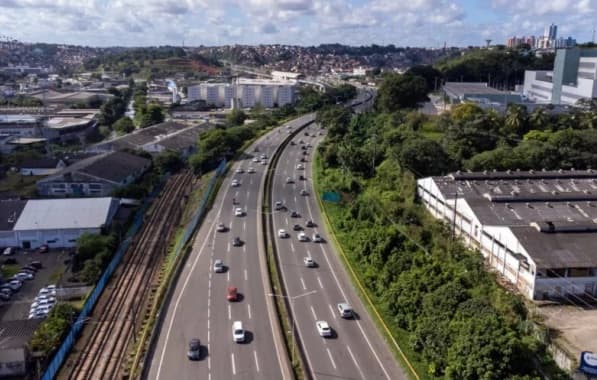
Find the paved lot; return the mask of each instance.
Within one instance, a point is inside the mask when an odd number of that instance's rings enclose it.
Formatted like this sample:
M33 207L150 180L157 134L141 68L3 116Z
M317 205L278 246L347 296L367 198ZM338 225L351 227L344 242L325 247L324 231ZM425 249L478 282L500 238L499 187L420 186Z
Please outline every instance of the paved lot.
M582 351L588 351L597 352L597 310L586 310L575 306L557 305L539 307L540 314L544 315L546 325L555 330L561 334L558 338L558 342L565 346L569 352L573 354L577 359Z
M52 283L57 284L61 278L60 274L64 272L65 267L64 260L68 258L68 252L60 250L53 250L44 254L28 252L21 250L9 257L17 259L19 267L26 265L32 261L41 261L44 267L38 271L33 280L25 281L19 291L12 296L11 300L3 304L0 308L0 321L27 319L31 303L41 287ZM0 260L2 262L8 257L2 256Z

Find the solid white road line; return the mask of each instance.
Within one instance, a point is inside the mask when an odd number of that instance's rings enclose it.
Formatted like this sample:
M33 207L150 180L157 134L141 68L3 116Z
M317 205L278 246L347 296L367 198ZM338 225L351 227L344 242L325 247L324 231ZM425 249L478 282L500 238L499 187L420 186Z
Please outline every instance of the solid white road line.
M230 282L230 272L228 269L227 274L227 282Z
M332 364L335 370L337 368L332 356L331 352L328 347L327 349L326 347L326 350L328 354L330 360Z
M230 252L230 244L228 241L227 248L227 252Z
M243 231L246 231L246 221L243 221Z
M361 379L365 379L365 376L363 372L356 359L351 350L349 345L346 346L351 357L360 374L361 378Z
M247 304L248 309L248 313L249 319L252 319L251 306L250 304Z
M321 280L319 276L317 276L317 280L319 284L321 289L323 289L323 285Z
M254 349L254 356L257 372L260 372L259 360L258 359L257 353Z
M319 320L318 319L314 309L313 306L310 306L311 311L313 315L315 321Z
M229 303L228 308L228 319L231 320L231 306Z
M295 250L294 246L292 242L290 242L291 250L293 252L295 252Z
M231 361L233 374L236 375L236 371L235 362L234 354L232 352L231 357Z
M244 269L244 278L246 282L248 278L248 273L246 269Z
M300 276L301 285L302 283L303 290L306 290L306 288L307 290L306 285L303 278L301 277Z

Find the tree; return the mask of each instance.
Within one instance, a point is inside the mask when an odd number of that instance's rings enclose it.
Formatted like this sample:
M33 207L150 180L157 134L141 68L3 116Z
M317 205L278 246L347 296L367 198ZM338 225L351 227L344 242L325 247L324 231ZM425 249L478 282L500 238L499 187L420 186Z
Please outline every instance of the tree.
M233 109L226 117L228 127L229 126L238 126L243 125L244 122L247 118L247 116L243 110L239 109Z
M426 79L418 75L402 74L388 74L384 79L378 90L378 95L376 99L376 108L381 111L386 112L393 112L403 108L414 108L420 103L427 99L427 84Z
M124 134L132 132L135 128L135 127L132 120L128 117L123 117L119 119L111 126L113 130L120 134Z
M77 249L74 258L73 266L77 267L81 265L85 262L92 259L102 252L109 251L113 242L111 237L97 234L83 233L77 241Z
M412 67L407 70L406 74L419 76L425 78L427 85L427 92L431 92L437 90L438 85L441 85L442 73L431 65L417 65Z
M522 105L516 104L509 104L507 108L505 121L505 125L507 132L516 134L521 137L528 131L527 127L527 123L528 119L526 107Z
M177 152L171 151L167 151L162 153L161 153L156 157L154 162L160 173L160 174L164 174L168 172L173 173L177 172L184 167L184 163L180 156Z
M155 104L149 104L146 108L142 108L140 111L138 120L139 122L139 127L143 128L163 122L165 117L164 116L162 109L159 105ZM137 115L134 116L137 118Z
M407 139L400 149L398 156L401 165L409 169L418 177L424 177L444 174L456 167L455 163L439 143L433 140L423 138Z

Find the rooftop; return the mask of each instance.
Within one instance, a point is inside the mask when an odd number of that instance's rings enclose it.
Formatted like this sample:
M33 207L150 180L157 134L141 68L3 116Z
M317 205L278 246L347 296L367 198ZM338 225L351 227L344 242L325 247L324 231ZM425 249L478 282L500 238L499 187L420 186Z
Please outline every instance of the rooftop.
M292 81L288 81L269 79L260 79L242 78L238 78L236 82L240 85L278 85L276 86L284 85L291 86L296 84Z
M26 345L41 321L40 319L32 319L30 320L22 320L4 321L0 323L0 349L20 348Z
M11 231L16 223L24 208L27 201L19 200L0 200L0 231Z
M118 199L107 197L102 198L79 198L28 200L14 228L15 231L66 229L100 228L109 222L119 203Z
M501 91L494 88L488 86L487 82L446 82L443 87L446 92L454 95L455 96L461 97L465 95L485 95L490 94L499 95L508 94L508 92Z
M433 177L434 182L446 201L451 204L461 200L465 202L482 225L489 226L505 226L509 227L539 267L578 267L597 266L597 176L597 170L584 170L484 172L466 173L456 173L443 177Z

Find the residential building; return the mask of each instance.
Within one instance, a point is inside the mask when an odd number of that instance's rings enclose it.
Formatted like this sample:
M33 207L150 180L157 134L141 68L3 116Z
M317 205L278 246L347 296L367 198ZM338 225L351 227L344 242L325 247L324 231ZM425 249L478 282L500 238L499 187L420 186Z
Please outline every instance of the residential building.
M44 158L25 160L20 166L19 170L21 175L32 176L43 176L52 175L56 173L67 166L69 164L64 160L59 158L55 158L43 157Z
M238 105L243 108L251 108L258 104L268 108L294 103L295 99L294 93L296 86L296 80L258 79L238 78L233 84L221 83L202 83L198 85L188 87L187 94L188 101L203 100L209 106L230 108L235 98ZM290 73L283 73L279 75L286 76Z
M104 197L101 198L40 199L28 200L21 212L12 230L17 246L27 249L34 249L45 244L52 248L74 247L78 238L85 233L99 234L110 225L113 218L119 208L120 200L115 198Z
M41 117L32 115L20 115L4 114L0 116L0 135L26 137L40 137L42 134L43 120Z
M234 98L235 90L231 84L225 83L201 83L201 84L187 87L187 99L190 101L194 101L201 100L205 101L207 105L214 107L222 107L229 108L231 104L231 100Z
M585 98L597 98L597 48L580 48L576 47L568 49L557 49L553 71L525 71L523 94L530 100L537 103L574 105L579 100Z
M545 299L587 295L593 297L597 296L597 207L597 170L560 170L556 171L525 171L454 173L447 176L423 178L417 181L417 195L433 216L446 222L454 233L460 235L465 244L481 253L490 267L519 290L528 299Z
M37 186L38 192L41 196L50 197L79 197L88 196L99 197L111 195L115 190L132 183L142 175L151 166L151 160L124 152L109 152L82 160L61 170L55 174L38 181Z

